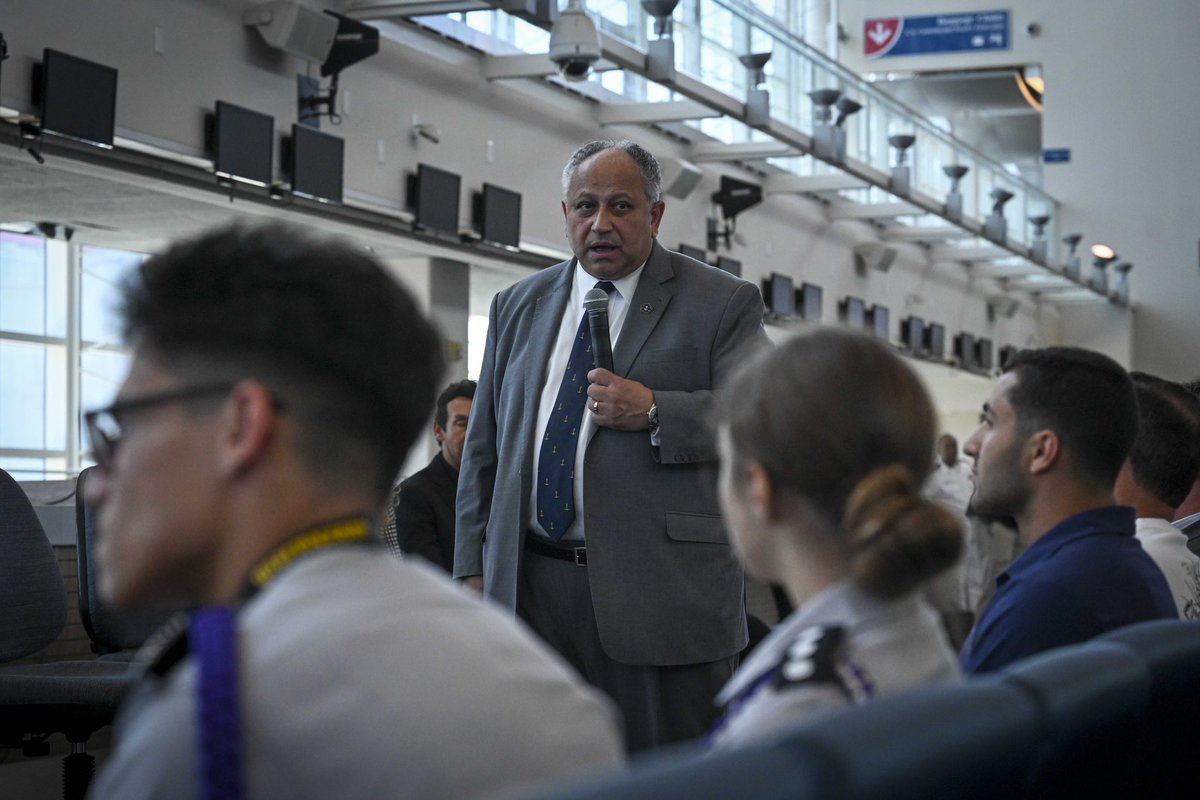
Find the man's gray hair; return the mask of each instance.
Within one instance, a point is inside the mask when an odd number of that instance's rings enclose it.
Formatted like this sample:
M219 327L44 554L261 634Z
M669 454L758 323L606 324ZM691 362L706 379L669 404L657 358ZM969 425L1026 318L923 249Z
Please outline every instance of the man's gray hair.
M563 198L567 198L571 181L580 164L599 153L608 150L621 150L630 156L638 167L643 179L645 195L651 203L660 202L662 195L662 177L658 163L654 156L639 145L629 140L619 140L603 139L589 142L578 149L571 157L564 168L562 175L562 184Z

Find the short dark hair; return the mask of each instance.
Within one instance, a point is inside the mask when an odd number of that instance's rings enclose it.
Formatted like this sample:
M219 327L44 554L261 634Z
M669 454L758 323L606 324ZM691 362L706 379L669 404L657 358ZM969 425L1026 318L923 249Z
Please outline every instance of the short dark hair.
M177 244L146 261L126 284L122 309L125 338L132 345L164 359L171 370L207 377L259 380L277 394L297 429L297 455L310 471L341 485L368 483L382 500L427 417L443 367L438 333L406 290L380 264L358 247L314 237L292 226L273 224L261 227L229 226Z
M1056 432L1075 470L1076 478L1095 487L1112 487L1137 435L1137 404L1132 383L1125 369L1112 359L1100 353L1076 347L1050 347L1018 351L1003 370L1018 377L1016 384L1009 392L1008 399L1014 409L1018 428L1025 436L1045 427Z
M1200 464L1197 448L1195 423L1173 397L1170 382L1142 373L1131 373L1138 403L1138 434L1129 456L1130 465L1134 481L1151 495L1174 508L1178 507L1190 492Z
M636 164L643 178L645 196L652 204L661 201L663 192L661 171L657 161L653 155L639 145L629 140L600 139L592 141L578 148L568 161L562 173L562 189L564 200L567 196L571 181L579 166L588 159L606 150L619 150L627 154Z
M439 394L436 401L435 418L435 424L439 427L445 429L448 419L448 404L455 399L460 398L473 399L476 391L477 383L469 379L464 379L450 384Z

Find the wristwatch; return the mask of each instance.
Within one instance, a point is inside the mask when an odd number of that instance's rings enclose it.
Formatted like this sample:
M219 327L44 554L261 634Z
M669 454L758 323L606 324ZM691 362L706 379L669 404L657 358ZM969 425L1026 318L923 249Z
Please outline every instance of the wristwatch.
M647 418L649 430L652 436L653 435L657 434L659 426L658 410L656 403L653 402L647 413Z

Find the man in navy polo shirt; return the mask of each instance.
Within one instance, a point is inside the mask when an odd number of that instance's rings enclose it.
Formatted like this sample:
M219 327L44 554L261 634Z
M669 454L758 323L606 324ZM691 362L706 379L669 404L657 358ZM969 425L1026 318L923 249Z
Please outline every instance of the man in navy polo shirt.
M1078 348L1057 347L1022 351L1013 358L985 404L982 422L965 444L964 452L974 458L972 508L982 516L1012 516L1027 549L997 580L997 591L963 648L962 662L965 673L991 672L1033 653L1089 639L1106 631L1148 619L1178 616L1163 575L1135 538L1135 509L1114 505L1114 482L1137 434L1137 408L1133 386L1125 370L1106 356Z

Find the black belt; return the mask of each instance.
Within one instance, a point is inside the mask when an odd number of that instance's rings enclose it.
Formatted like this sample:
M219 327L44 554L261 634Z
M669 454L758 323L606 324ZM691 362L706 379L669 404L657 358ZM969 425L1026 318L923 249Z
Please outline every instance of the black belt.
M581 567L587 566L587 555L585 546L575 546L555 544L547 540L538 537L531 533L526 533L526 549L531 552L540 555L570 562Z

